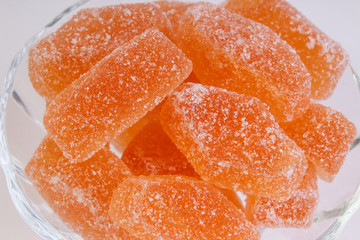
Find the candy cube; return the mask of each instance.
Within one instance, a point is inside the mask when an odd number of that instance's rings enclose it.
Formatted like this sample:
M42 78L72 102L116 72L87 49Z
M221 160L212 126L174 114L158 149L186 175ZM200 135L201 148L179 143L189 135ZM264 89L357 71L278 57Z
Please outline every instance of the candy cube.
M125 179L114 192L110 207L110 215L115 223L119 226L125 228L134 236L140 239L158 239L181 240L187 239L196 240L204 240L223 239L232 240L247 239L251 240L256 239L260 239L260 235L252 224L248 221L243 213L239 210L217 189L205 182L183 176L139 176Z
M202 179L220 187L255 195L282 200L286 200L299 185L307 168L307 161L302 150L289 138L279 126L265 104L256 98L214 87L198 84L186 83L180 87L166 100L161 113L161 122L165 131L192 165Z
M75 162L83 161L89 158L96 152L126 129L130 127L156 106L182 82L188 77L192 69L192 64L176 46L158 30L150 29L121 46L96 64L93 68L70 85L55 98L48 107L44 117L44 125L50 136L63 152L64 156Z
M335 110L317 103L312 103L306 113L300 118L292 122L286 123L282 123L281 126L285 131L287 135L295 141L299 147L303 149L309 161L310 161L315 165L318 176L326 181L331 182L339 171L343 163L349 149L356 135L356 126L351 122L341 113Z
M348 56L344 49L336 42L330 38L318 28L294 7L284 0L228 0L226 4L226 8L269 27L294 48L307 68L312 77L311 88L311 97L319 100L328 98L336 87L337 83L349 61Z
M193 62L195 74L203 84L224 88L228 90L257 97L269 106L270 110L278 121L290 121L304 113L308 106L310 97L311 78L300 58L292 48L269 28L225 9L209 3L203 3L189 7L179 27L179 46Z
M171 27L169 20L165 17L157 4L153 3L139 3L137 4L124 4L113 6L109 6L98 8L92 8L81 10L55 32L40 41L35 47L30 50L29 57L29 76L32 83L37 92L48 99L52 99L70 84L92 68L96 63L120 46L143 32L147 29L153 27L157 28L166 33Z
M292 196L286 201L279 201L261 197L252 196L248 196L246 203L246 215L251 222L259 228L289 227L304 228L310 227L313 221L314 216L319 197L315 167L310 163L309 167L299 188L292 192Z
M130 236L127 231L113 224L108 214L108 210L113 191L121 181L131 175L130 171L122 161L107 149L101 150L86 162L74 164L64 157L61 151L53 141L49 137L45 137L25 169L26 174L38 190L41 195L64 222L76 232L81 234L86 239L135 239Z

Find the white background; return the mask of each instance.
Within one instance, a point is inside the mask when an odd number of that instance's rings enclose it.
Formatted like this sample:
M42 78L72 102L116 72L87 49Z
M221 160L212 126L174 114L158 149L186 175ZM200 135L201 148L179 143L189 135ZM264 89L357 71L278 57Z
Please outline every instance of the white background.
M57 14L68 6L76 1L72 0L0 0L0 85L1 87L11 60L15 54L30 37ZM355 69L360 72L360 0L288 0L319 26L322 30L342 44L345 49L350 53L352 64ZM22 239L31 240L38 240L40 239L23 221L16 211L10 199L8 194L4 176L2 171L0 171L0 240L18 240ZM340 238L341 239L356 239L360 234L360 213L357 213L349 222Z

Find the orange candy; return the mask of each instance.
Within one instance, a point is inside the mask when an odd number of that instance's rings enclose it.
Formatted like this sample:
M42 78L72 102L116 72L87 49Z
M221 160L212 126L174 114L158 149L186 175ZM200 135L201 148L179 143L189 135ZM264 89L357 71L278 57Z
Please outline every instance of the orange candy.
M75 162L86 160L123 131L134 124L157 105L181 83L187 78L191 71L193 65L178 48L158 30L150 29L119 47L93 67L90 71L83 75L64 90L52 101L44 116L44 125L50 136L63 152L64 156Z
M246 218L244 214L240 211L218 190L211 185L202 181L182 176L142 176L138 177L131 177L124 180L114 192L110 207L110 215L113 220L118 226L126 228L132 235L142 240L164 239L171 240L182 240L186 239L197 240L203 240L224 239L229 240L250 239L260 239L260 235L255 228Z
M134 175L182 175L194 177L198 177L198 176L183 154L179 151L168 136L163 130L159 120L156 118L148 121L137 134L124 151L121 160L127 165Z
M158 28L162 31L167 33L170 28L170 22L162 13L158 5L154 3L142 3L138 4L124 4L113 6L109 6L98 8L92 8L81 10L55 32L40 41L29 53L29 75L30 79L38 93L48 99L52 99L70 84L92 68L95 64L114 50L134 37L149 28L154 27Z
M328 98L332 93L335 88L337 83L349 61L348 56L344 49L337 43L320 30L296 9L284 0L228 0L226 6L229 10L233 11L253 20L261 23L269 27L294 48L307 68L312 77L311 90L311 97L319 100Z
M304 113L308 106L310 97L311 78L300 58L292 48L269 28L225 9L209 3L203 3L189 7L180 25L178 34L181 48L193 62L195 74L203 84L210 85L253 96L266 103L277 120L284 121L290 121Z
M301 118L289 123L284 123L281 125L287 135L295 141L299 147L303 149L309 161L310 161L315 165L318 176L326 181L331 182L339 171L342 165L348 151L356 135L356 126L351 122L341 113L335 110L320 104L312 103L306 113Z
M289 138L285 134L275 121L265 105L256 98L218 88L196 84L187 83L178 88L166 101L161 113L161 122L165 131L190 162L202 179L220 187L255 195L284 200L290 197L292 191L298 187L307 168L307 162L302 150Z
M45 137L25 169L26 174L38 190L42 197L47 201L50 206L60 217L65 222L75 231L80 234L86 239L129 239L134 239L124 230L113 224L108 214L108 209L112 195L113 189L117 187L118 183L131 175L130 171L122 161L107 149L101 150L86 162L76 164L72 164L64 157L54 141L52 141L49 137Z
M246 214L249 220L259 228L287 227L306 228L311 226L314 216L319 197L316 172L313 165L309 163L309 167L299 188L292 192L292 196L286 201L280 201L254 196L248 196L246 207Z

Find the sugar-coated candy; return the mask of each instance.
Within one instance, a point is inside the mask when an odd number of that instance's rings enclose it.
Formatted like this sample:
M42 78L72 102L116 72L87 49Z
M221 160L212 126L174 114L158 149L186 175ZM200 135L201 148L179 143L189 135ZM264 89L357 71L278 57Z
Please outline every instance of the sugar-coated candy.
M291 197L286 201L279 201L261 197L249 196L246 201L246 209L245 213L250 221L259 228L289 227L304 228L310 227L313 221L319 197L315 167L310 162L309 167L299 188L292 192Z
M226 4L226 8L253 20L261 23L269 27L294 48L307 68L312 77L311 90L311 97L319 100L328 98L332 93L336 86L339 79L348 63L348 56L344 49L336 42L330 38L318 28L309 20L295 8L290 4L284 0L228 0Z
M30 50L29 57L29 77L34 87L39 94L49 99L52 99L72 82L88 71L99 61L121 45L130 40L137 35L152 27L157 28L166 33L168 32L171 27L169 20L162 13L158 4L152 3L139 3L135 4L124 4L95 8L90 8L81 10L55 32L40 41L35 47Z
M118 183L127 177L131 176L131 172L121 160L107 149L100 150L91 158L85 162L74 164L64 157L61 151L54 142L49 137L45 137L39 146L25 170L26 174L52 209L57 213L64 222L76 232L81 234L86 239L122 239L126 240L135 239L129 235L127 231L113 224L108 214L108 210L113 190L117 187Z
M257 195L275 199L284 200L290 197L291 192L298 187L307 168L307 161L302 150L289 138L279 126L265 104L256 98L214 87L197 84L187 83L182 85L167 98L161 112L161 122L165 131L190 162L202 179L220 187L243 192L247 194Z
M123 153L121 160L127 165L134 175L182 175L194 177L198 177L198 176L191 165L186 158L177 148L175 144L173 144L171 140L163 130L158 118L155 118L148 121L129 144Z
M92 69L83 75L64 90L51 102L44 116L44 125L50 136L63 152L64 156L76 162L86 160L126 129L130 127L156 106L182 82L188 77L192 69L192 63L185 56L172 42L156 29L149 29L142 34L137 36L127 43L122 45L96 64Z
M255 239L260 239L260 235L252 224L248 221L243 213L239 210L217 189L210 184L205 182L183 176L169 176L149 176L131 177L124 180L114 192L109 211L112 219L118 226L123 227L128 230L130 234L142 240L158 240L162 239L173 240L182 240L186 239L197 240L207 240L220 239L224 240Z
M194 71L201 83L257 97L268 105L275 118L280 121L290 121L304 113L308 106L310 97L311 77L300 58L292 48L274 32L270 28L210 3L202 3L189 7L181 21L178 34L179 38L179 46L192 61L194 65Z
M309 161L310 161L315 165L318 176L326 181L331 182L339 171L343 163L349 149L356 135L356 126L351 122L341 113L329 107L316 103L311 103L309 108L305 114L301 117L292 122L286 123L282 123L281 126L285 131L287 135L295 141L297 145L303 149Z

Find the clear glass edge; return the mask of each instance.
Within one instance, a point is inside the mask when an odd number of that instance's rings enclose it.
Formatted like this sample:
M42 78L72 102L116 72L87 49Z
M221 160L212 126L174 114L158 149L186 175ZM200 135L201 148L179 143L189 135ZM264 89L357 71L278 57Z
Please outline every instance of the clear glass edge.
M18 178L7 147L5 131L5 113L8 97L11 92L16 72L23 58L28 52L29 48L43 35L47 28L51 27L64 17L77 8L92 0L80 0L63 11L41 29L40 31L27 41L23 48L16 54L12 61L8 70L0 96L0 165L4 172L6 178L8 190L16 209L26 223L35 232L44 239L66 240L66 238L50 225L39 213L26 198ZM315 219L315 222L331 219L336 217L336 220L315 240L334 240L338 238L349 219L360 209L360 183L349 201L343 203L331 210L323 212L321 219ZM360 79L352 66L350 66L355 81L360 91ZM358 136L355 140L352 148L358 145L360 137Z

